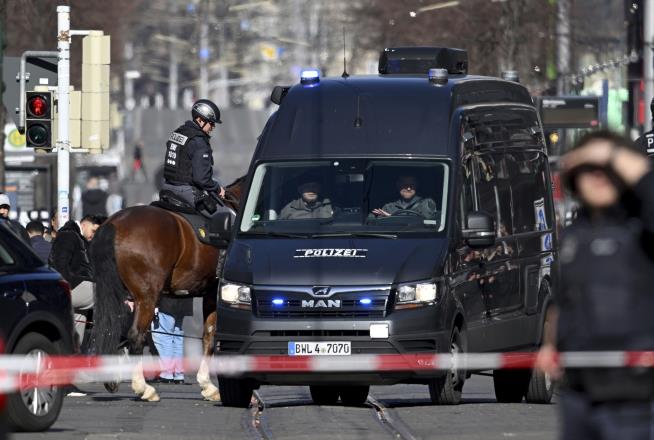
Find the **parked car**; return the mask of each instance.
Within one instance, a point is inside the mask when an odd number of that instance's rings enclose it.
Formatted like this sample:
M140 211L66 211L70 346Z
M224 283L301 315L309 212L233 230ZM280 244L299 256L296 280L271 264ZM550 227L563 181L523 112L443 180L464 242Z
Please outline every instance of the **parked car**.
M16 235L12 231L5 222L0 221L0 333L5 343L4 352L8 354L14 354L46 359L43 365L47 367L47 355L72 354L73 320L70 287L57 272L47 267L31 248ZM11 429L25 431L41 431L47 429L56 421L62 406L64 391L59 385L46 387L25 389L8 396L6 400L6 417Z

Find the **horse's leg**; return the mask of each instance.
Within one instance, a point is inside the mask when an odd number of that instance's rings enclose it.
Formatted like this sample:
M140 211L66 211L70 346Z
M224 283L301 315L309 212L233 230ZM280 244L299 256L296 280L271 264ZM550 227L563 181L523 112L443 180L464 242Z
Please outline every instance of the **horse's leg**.
M218 389L211 380L209 368L210 358L213 352L212 346L216 329L216 321L217 317L216 306L216 296L212 294L215 290L210 288L208 292L203 298L203 316L204 320L203 337L203 358L196 377L199 384L202 389L201 394L205 400L214 401L220 401L220 395Z
M128 333L129 349L131 355L142 356L145 340L145 335L152 321L154 314L154 301L150 300L140 301L138 297L135 298L134 321ZM134 370L132 377L132 389L141 399L155 402L161 400L154 387L146 383L143 371L143 364L142 359Z

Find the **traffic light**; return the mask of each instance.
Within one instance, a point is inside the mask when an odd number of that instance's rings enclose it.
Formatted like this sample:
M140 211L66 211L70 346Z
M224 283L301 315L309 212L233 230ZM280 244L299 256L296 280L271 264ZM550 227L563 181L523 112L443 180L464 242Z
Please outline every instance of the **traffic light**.
M29 148L52 149L52 96L51 92L42 92L28 91L26 95L26 129L25 133L26 139L26 146Z

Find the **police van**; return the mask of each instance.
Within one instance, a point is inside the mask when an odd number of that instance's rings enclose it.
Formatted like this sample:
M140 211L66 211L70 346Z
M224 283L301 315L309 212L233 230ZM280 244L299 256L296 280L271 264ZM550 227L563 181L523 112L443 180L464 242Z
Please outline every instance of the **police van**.
M252 159L247 190L227 254L219 292L216 353L222 355L350 356L356 354L391 354L534 351L541 342L545 313L555 281L555 225L547 155L538 113L526 88L515 81L468 75L467 53L456 48L385 48L379 59L379 75L323 78L317 70L303 71L298 85L274 88L272 100L280 106L267 122ZM310 373L249 373L241 377L218 377L224 406L248 406L253 390L262 384L307 385L316 404L364 404L371 384L426 383L434 404L457 404L469 372L455 367L450 371ZM494 371L495 396L502 402L550 402L553 387L547 377L527 370Z

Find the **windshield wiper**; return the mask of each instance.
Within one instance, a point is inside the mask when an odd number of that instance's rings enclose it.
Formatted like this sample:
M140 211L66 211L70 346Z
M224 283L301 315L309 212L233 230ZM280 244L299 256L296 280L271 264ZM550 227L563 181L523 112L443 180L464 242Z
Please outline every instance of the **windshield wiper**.
M370 237L377 238L394 239L398 238L396 234L381 233L367 232L332 232L328 233L316 233L311 235L310 238L340 237Z
M241 233L241 235L245 235L268 236L274 237L295 238L300 238L304 239L312 237L310 234L299 234L279 232L270 231L268 232L249 232Z

